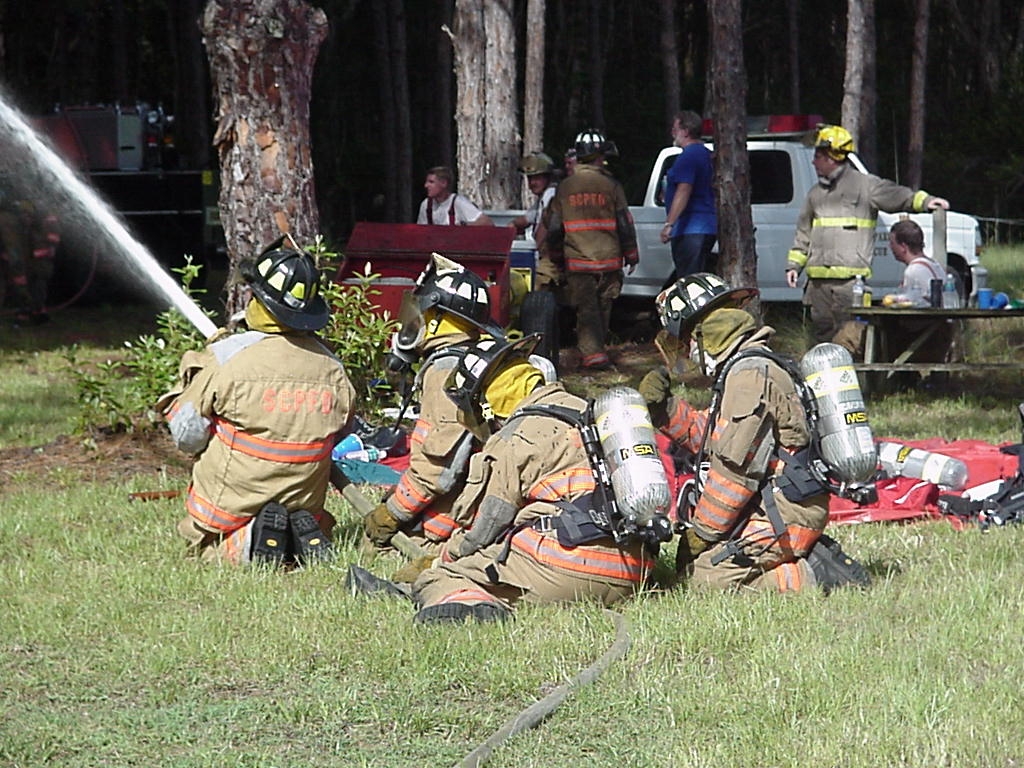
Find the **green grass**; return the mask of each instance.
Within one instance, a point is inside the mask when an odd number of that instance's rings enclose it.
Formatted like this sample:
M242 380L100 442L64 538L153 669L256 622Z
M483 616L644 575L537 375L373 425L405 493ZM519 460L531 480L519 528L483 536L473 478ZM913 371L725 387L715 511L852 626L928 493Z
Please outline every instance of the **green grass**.
M615 638L612 623L597 605L521 607L509 626L413 627L411 606L398 600L354 598L343 587L345 569L353 561L390 574L400 558L362 553L355 514L337 497L328 503L340 521L338 561L285 575L256 568L204 567L184 559L174 526L183 513L180 499L128 504L129 490L153 490L153 477L126 477L118 483L87 482L57 470L11 481L4 491L0 539L0 764L15 766L445 766L455 764L507 720L594 661ZM876 582L869 591L788 596L695 593L684 589L643 595L620 608L631 624L632 649L593 684L575 693L539 727L509 740L487 764L509 768L536 766L843 766L1016 766L1024 762L1024 710L1018 705L1024 668L1024 528L958 531L940 522L837 527L829 531L869 568ZM962 391L945 397L919 391L871 400L868 410L877 436L971 438L1000 442L1019 439L1019 381L967 381ZM0 402L23 401L0 412L0 445L35 445L48 441L74 419L74 400L60 376L59 339L0 331L4 370ZM93 360L117 353L125 322L89 343ZM769 320L795 349L801 337L800 325L779 309ZM646 369L641 365L616 375L634 386ZM171 473L165 486L184 487L186 476ZM662 552L662 570L671 568L673 545ZM595 384L570 377L573 389ZM99 311L90 327L104 324Z

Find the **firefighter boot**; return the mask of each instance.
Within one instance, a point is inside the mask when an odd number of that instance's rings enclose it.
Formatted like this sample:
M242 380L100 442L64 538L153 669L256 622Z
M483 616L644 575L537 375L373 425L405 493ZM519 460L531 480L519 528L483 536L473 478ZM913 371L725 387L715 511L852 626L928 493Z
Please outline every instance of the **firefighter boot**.
M870 586L870 577L865 568L844 552L837 541L825 535L821 535L806 557L807 561L816 579L818 586L827 594L837 587L849 585L864 587Z
M319 524L310 512L300 509L290 514L291 540L292 552L299 564L304 565L315 560L324 560L333 553L333 546L331 540L322 531Z
M287 511L282 505L275 502L268 502L259 511L251 524L251 560L281 565L288 555L289 517Z
M504 622L513 615L508 609L496 603L478 603L474 604L458 603L444 603L425 607L414 615L413 622L419 624L462 623L473 619L480 623L493 622Z
M351 594L381 594L411 599L408 585L400 585L377 576L366 569L356 565L350 565L346 580L346 587Z

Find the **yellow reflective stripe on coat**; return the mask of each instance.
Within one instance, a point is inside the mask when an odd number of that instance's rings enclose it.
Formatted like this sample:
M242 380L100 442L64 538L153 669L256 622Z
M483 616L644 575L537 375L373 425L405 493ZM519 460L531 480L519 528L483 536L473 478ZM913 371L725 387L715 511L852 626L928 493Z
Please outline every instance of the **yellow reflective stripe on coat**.
M229 449L257 458L282 463L316 463L329 456L333 448L335 435L330 435L321 440L306 442L271 440L250 435L224 419L214 417L216 435Z
M555 536L547 535L528 527L515 534L511 541L511 546L533 560L547 566L599 578L608 578L637 583L643 580L654 565L654 561L643 555L637 557L621 549L614 550L588 546L562 547Z
M854 229L874 229L877 224L877 218L866 219L854 217L815 217L812 222L812 228L831 228Z
M787 254L787 262L795 264L798 269L802 268L807 262L809 257L808 254L798 250L792 249Z
M818 279L830 279L845 280L854 278L859 275L866 279L872 277L872 271L870 267L862 266L858 267L838 266L818 266L805 267L805 271L808 277Z

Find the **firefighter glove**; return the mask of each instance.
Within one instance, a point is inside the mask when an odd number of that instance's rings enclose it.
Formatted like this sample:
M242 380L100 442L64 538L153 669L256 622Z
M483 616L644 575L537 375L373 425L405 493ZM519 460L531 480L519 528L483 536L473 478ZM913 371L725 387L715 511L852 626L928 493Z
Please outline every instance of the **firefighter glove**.
M388 510L385 502L381 502L364 519L364 530L369 540L378 545L387 545L398 530L401 522Z
M700 537L692 527L688 527L680 538L676 556L676 569L677 573L681 573L693 563L699 555L710 547L712 543Z
M398 583L413 583L422 572L430 568L433 564L436 558L429 556L423 556L414 559L397 570L393 575L391 581Z
M664 403L670 395L671 385L667 369L660 366L646 373L639 385L638 391L648 405Z

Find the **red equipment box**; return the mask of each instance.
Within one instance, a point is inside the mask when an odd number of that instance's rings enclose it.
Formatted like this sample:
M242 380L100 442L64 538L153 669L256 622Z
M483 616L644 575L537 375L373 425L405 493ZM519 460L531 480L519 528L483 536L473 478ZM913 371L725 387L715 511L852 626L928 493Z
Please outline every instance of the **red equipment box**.
M381 293L374 299L382 311L388 311L393 319L397 317L403 294L414 286L416 279L428 264L432 252L437 252L456 261L479 276L488 284L494 321L504 327L509 321L510 271L509 257L515 233L511 227L440 226L359 222L354 228L344 252L345 258L334 277L335 282L352 284L357 280L353 275L364 274L368 262L370 272L381 276L374 281L374 288Z

